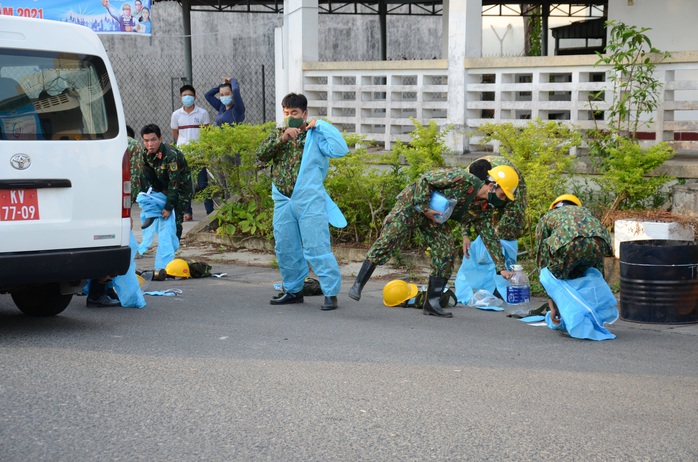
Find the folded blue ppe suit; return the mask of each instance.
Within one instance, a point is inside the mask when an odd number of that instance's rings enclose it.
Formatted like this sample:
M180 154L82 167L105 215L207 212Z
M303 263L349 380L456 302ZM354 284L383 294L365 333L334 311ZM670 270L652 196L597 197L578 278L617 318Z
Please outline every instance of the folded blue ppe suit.
M173 211L167 219L162 219L161 212L164 208L167 199L165 194L157 192L150 192L146 193L140 192L136 199L141 209L141 213L140 217L142 222L147 218L155 218L155 222L150 226L142 231L142 240L138 247L138 251L141 255L145 253L152 244L157 233L158 239L158 243L155 258L155 269L164 269L175 257L175 253L179 247L179 240L176 234L175 212Z

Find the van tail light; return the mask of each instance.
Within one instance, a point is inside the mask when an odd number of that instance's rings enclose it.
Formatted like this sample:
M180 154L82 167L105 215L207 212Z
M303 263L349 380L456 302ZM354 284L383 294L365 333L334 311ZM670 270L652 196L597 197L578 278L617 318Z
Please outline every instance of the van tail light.
M128 150L126 150L123 157L122 164L122 218L130 218L131 214L131 189L130 166L130 156Z

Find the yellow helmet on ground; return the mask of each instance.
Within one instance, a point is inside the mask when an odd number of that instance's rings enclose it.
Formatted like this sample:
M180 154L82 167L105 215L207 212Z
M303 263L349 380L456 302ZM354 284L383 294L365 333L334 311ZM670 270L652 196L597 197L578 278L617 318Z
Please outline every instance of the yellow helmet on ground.
M515 169L506 165L500 165L489 170L488 174L492 181L496 182L499 187L501 187L508 199L514 201L514 194L519 182L519 177Z
M566 201L572 202L578 206L582 206L582 204L579 198L574 195L570 194L563 194L559 196L551 203L549 210L550 209L551 210L555 208L555 206L561 202Z
M187 278L191 277L189 266L185 260L181 259L175 259L168 263L165 269L167 274L170 276Z
M385 285L383 291L383 300L385 305L391 307L397 306L409 300L417 295L418 291L418 287L414 284L408 283L403 280L393 280Z

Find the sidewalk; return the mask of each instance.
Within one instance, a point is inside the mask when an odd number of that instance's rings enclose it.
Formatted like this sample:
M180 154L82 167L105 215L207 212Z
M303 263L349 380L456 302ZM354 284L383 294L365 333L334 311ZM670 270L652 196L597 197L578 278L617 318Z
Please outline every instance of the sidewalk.
M183 222L183 232L180 248L176 253L177 257L193 260L203 260L213 265L215 270L215 263L272 268L277 268L275 255L273 249L273 242L265 242L266 246L257 245L258 249L240 248L232 248L228 245L222 245L223 240L211 233L200 231L200 225L207 217L203 203L194 202L192 206L193 212L193 220ZM427 281L429 273L428 263L425 257L423 262L415 266L412 272L404 268L397 268L389 264L377 267L372 279L397 279L404 278L410 280ZM340 270L343 278L354 278L358 272L365 257L365 250L345 248L340 247L332 249L340 265ZM140 209L137 204L133 204L131 215L133 219L133 231L138 243L142 238L142 232L140 226ZM136 265L140 268L152 268L155 254L155 243L146 254L138 257ZM186 236L192 231L197 234L195 239Z
M203 203L192 203L193 219L183 223L183 236L176 257L207 262L212 266L212 272L222 272L224 266L248 266L272 269L274 276L269 280L269 284L280 282L280 277L273 248L273 242L265 242L250 246L250 240L246 241L246 247L234 248L229 245L229 241L220 238L213 233L206 230L207 217ZM411 262L411 269L404 266L397 267L390 263L376 267L369 284L380 288L388 282L395 279L403 279L421 285L427 283L430 272L429 258L420 251L405 257L405 261ZM366 250L334 246L333 251L338 261L343 281L344 293L351 285L365 258ZM144 256L138 256L136 261L138 269L154 269L155 243ZM140 209L136 203L132 209L134 235L139 242L143 236L140 227ZM531 297L531 307L538 307L547 301L543 297ZM452 277L449 281L448 287L454 288L456 274L460 261L457 261ZM256 247L260 250L251 250L247 247Z

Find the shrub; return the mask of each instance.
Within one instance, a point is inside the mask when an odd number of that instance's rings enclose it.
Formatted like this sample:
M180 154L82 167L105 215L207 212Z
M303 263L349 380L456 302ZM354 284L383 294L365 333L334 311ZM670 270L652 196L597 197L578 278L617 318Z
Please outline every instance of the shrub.
M252 125L246 124L215 126L208 127L202 130L198 141L187 144L183 147L194 174L206 165L215 180L204 191L197 193L197 197L221 196L223 203L217 213L219 224L218 233L222 235L244 234L268 237L272 236L272 218L273 202L270 196L271 182L268 174L257 166L255 154L257 148L274 127L274 122L261 125Z
M529 236L529 242L533 242L533 236L536 224L540 218L548 209L550 203L559 195L566 192L567 174L571 165L572 159L568 154L570 149L581 145L582 137L577 130L556 122L537 119L520 128L516 127L511 123L503 123L499 124L489 123L480 127L477 132L483 136L483 142L496 142L499 146L500 154L510 160L522 174L525 180L528 194L528 206L526 214L525 234Z
M596 65L607 65L611 67L608 73L608 79L612 84L611 92L612 100L606 116L608 128L591 130L588 134L590 153L601 176L596 182L606 191L612 192L613 200L602 221L610 227L609 216L617 209L645 207L648 199L656 199L660 188L674 178L664 175L647 176L673 156L673 149L665 142L643 150L638 143L638 130L643 126L652 122L651 114L657 109L661 82L654 77L655 62L671 55L654 48L645 32L650 29L627 25L617 21L609 21L605 24L610 28L609 40L604 55L600 54ZM593 101L604 98L602 93L590 96L590 105L593 109Z
M445 166L443 155L448 149L445 143L445 138L447 134L451 129L450 125L441 130L434 121L430 121L426 126L420 123L415 118L410 118L415 128L410 134L412 140L407 144L397 140L392 150L392 154L398 157L398 161L402 156L407 164L407 175L409 180L413 181L417 179L423 174L432 169Z

